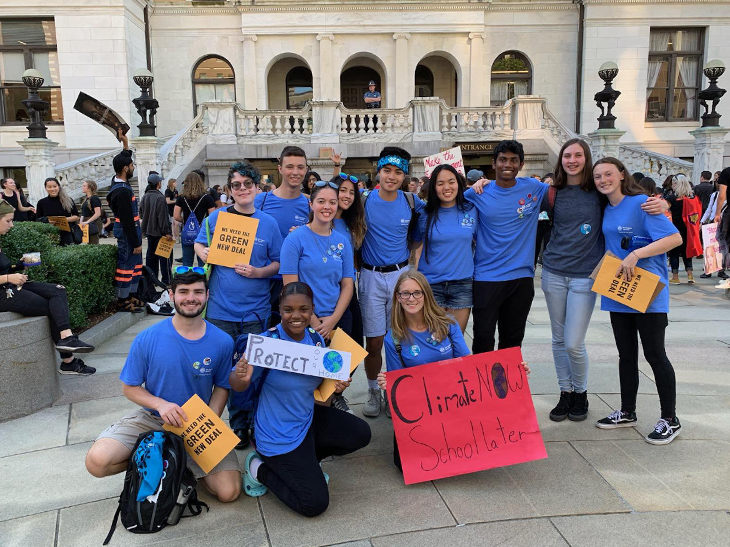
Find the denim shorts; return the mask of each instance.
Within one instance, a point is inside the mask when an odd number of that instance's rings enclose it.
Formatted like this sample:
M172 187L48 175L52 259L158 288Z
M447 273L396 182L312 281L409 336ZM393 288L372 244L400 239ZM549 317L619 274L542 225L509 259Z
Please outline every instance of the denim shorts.
M448 309L464 309L473 307L473 280L470 278L460 280L439 282L431 285L435 300L440 307Z
M361 310L364 334L367 337L385 336L391 325L391 313L393 294L398 278L407 267L392 272L377 272L365 269L360 272L358 291Z

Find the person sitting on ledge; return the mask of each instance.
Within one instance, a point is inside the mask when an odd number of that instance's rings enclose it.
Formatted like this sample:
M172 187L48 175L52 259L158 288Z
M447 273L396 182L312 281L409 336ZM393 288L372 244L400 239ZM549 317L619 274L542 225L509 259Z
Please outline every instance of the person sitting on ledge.
M73 353L88 353L94 350L93 346L78 339L70 329L69 308L65 286L33 281L29 281L22 264L14 265L0 248L0 290L0 308L0 312L15 312L27 317L47 316L49 318L51 335L62 360L59 371L60 374L90 375L96 372L95 368L85 365L81 359L73 357ZM0 201L0 236L8 233L13 226L14 208L5 201Z

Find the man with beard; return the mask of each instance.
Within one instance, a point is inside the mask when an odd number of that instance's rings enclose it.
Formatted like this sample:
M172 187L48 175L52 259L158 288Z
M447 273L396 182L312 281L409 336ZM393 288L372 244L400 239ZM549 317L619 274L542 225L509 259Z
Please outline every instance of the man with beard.
M219 417L225 407L230 386L228 379L232 361L234 344L230 336L203 319L202 314L208 299L207 277L196 268L174 276L171 283L170 295L176 314L141 332L134 340L120 376L124 396L143 408L123 418L101 433L88 452L86 458L86 468L94 477L104 477L125 471L133 448L139 434L152 430L160 430L165 423L179 428L188 419L181 407L192 396L197 394ZM222 502L233 502L240 494L241 475L236 454L231 452L206 475L192 459L187 463L197 480L201 478L206 488Z
M106 199L114 215L113 233L117 240L118 247L117 266L114 279L117 299L117 307L119 311L138 312L144 311L144 304L135 296L142 273L142 238L138 205L134 191L129 184L135 169L132 157L132 152L129 148L127 138L119 128L118 135L123 144L123 150L113 158L113 165L115 172L109 192Z

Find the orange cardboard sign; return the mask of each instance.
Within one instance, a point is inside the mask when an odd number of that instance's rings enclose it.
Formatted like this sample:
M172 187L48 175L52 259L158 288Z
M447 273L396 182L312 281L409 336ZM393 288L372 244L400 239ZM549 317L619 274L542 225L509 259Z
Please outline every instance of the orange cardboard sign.
M72 232L68 222L67 218L63 216L47 216L48 220L51 224L57 226L61 231Z
M167 424L163 426L165 430L173 432L182 437L187 452L207 475L227 455L232 451L239 441L238 437L233 432L209 406L204 403L196 393L182 407L188 419L181 428L174 427Z
M341 328L337 328L333 333L329 348L339 351L350 353L351 357L350 364L350 375L354 372L357 367L365 358L369 353L345 333ZM325 379L314 392L315 401L324 402L335 392L336 380L330 379Z
M259 221L253 218L226 212L221 212L218 216L211 242L207 262L211 264L233 267L237 264L249 265ZM201 230L205 230L205 226L202 226Z
M85 224L80 226L82 231L82 243L89 243L89 224Z
M161 237L155 251L155 255L168 259L171 255L174 245L175 241L166 237Z
M592 287L592 291L643 313L664 288L665 284L661 282L659 276L641 268L635 268L635 275L629 282L616 275L622 261L611 252L607 252L590 277L595 280Z

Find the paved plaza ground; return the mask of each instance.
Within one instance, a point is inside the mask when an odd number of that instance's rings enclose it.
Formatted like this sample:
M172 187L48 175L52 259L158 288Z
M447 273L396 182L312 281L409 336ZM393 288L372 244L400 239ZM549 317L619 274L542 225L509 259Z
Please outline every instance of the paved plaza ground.
M677 372L677 413L684 426L680 437L668 446L651 446L642 439L658 419L659 405L649 365L642 359L637 428L601 431L592 424L619 405L616 350L607 313L596 310L586 339L591 360L589 419L581 423L549 421L548 413L557 400L557 388L550 346L550 325L537 271L536 293L522 352L532 368L530 387L549 458L544 460L406 487L392 462L392 425L384 415L369 421L373 434L371 445L360 452L322 464L330 476L331 506L325 514L312 520L297 516L270 494L256 500L242 495L237 502L225 505L212 500L200 486L201 498L211 505L210 512L153 535L133 535L119 526L111 546L319 546L376 547L456 545L495 546L730 546L730 303L715 286L716 278L671 287L670 325L667 331L667 352ZM53 407L0 425L0 546L80 547L101 545L115 510L124 475L95 480L84 468L84 455L98 433L135 406L122 396L118 375L134 336L160 318L146 317L84 359L98 371L91 377L61 377L62 396ZM358 416L364 403L367 385L361 371L346 394ZM245 452L237 453L242 464Z

